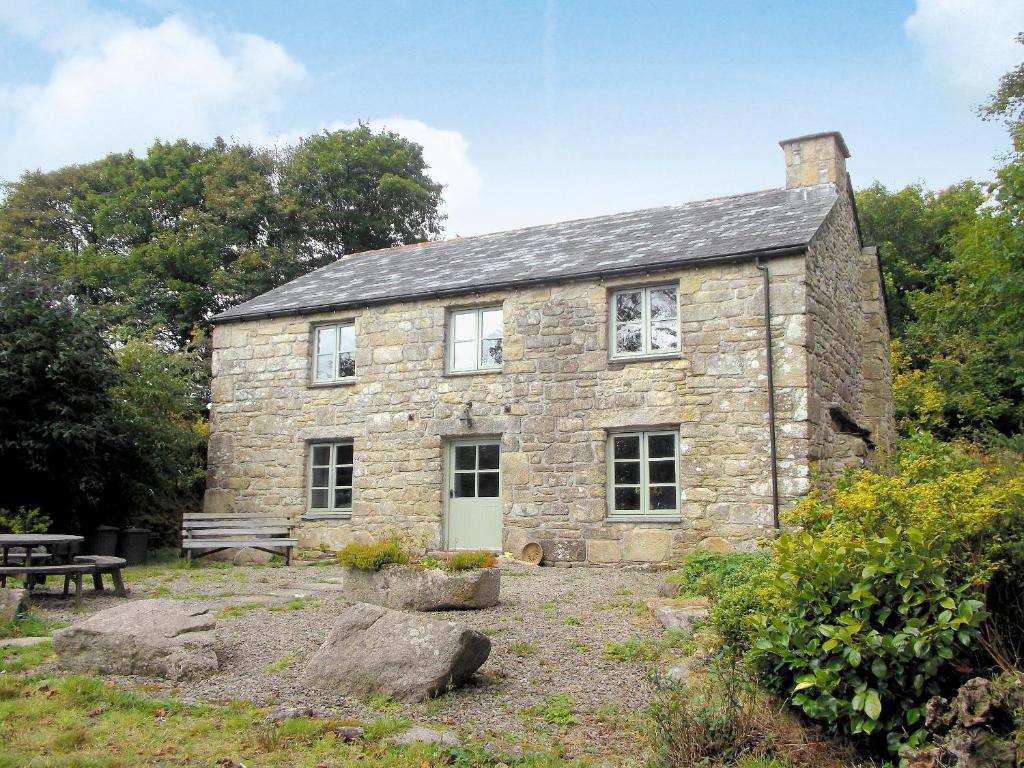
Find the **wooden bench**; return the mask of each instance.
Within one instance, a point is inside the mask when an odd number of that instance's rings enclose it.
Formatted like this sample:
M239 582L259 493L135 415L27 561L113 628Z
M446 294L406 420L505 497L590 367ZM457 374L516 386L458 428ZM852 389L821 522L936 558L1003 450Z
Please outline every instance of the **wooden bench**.
M94 566L90 564L64 564L60 565L48 565L36 566L16 565L0 566L0 586L5 586L7 576L24 575L27 591L31 592L36 583L36 578L41 576L43 581L47 576L54 575L64 576L63 596L68 597L70 583L74 579L76 603L81 605L82 589L82 579L85 574L94 572Z
M292 549L297 545L297 540L290 535L295 524L289 519L278 514L268 513L186 513L183 517L182 548L186 554L186 559L191 562L193 551L197 551L196 557L200 557L230 548L252 548L279 555L283 549L286 563L290 565Z
M74 557L74 563L91 565L94 589L98 591L104 591L102 578L104 574L110 575L114 584L115 594L119 597L128 597L123 581L121 570L128 564L124 558L109 556L85 555Z

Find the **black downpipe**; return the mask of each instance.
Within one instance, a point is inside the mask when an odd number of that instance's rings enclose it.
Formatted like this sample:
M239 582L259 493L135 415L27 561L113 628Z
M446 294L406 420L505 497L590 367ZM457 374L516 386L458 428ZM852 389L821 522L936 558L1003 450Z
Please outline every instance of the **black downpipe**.
M778 530L780 526L779 510L780 512L778 481L776 433L774 371L773 359L771 322L772 314L771 310L769 270L759 257L755 262L755 266L762 274L764 305L764 327L766 351L768 402L770 464L772 488L773 520L773 527Z

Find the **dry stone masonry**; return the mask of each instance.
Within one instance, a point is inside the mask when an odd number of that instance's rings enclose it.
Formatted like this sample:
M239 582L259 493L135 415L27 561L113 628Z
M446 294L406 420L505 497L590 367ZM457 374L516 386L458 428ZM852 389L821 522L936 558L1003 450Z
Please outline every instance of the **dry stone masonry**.
M427 548L445 548L445 446L462 438L493 438L500 443L503 549L515 550L528 540L542 543L548 562L659 563L698 549L724 550L750 546L773 531L773 515L763 281L755 256L769 269L778 488L782 508L847 467L873 463L890 447L894 434L884 296L876 253L861 243L845 167L846 147L837 133L784 141L789 189L771 193L773 222L795 211L821 211L793 246L764 218L766 251L751 248L761 237L756 205L748 214L730 213L730 249L742 229L746 252L672 261L659 252L655 269L630 266L629 274L583 274L519 284L486 285L407 299L351 301L338 310L316 305L297 311L272 310L262 297L227 314L214 329L207 512L270 510L299 520L300 547L329 549L401 530ZM625 428L678 431L680 514L673 520L609 521L608 433ZM617 288L669 284L678 288L681 348L675 356L621 362L609 355L609 297ZM500 370L466 375L446 373L447 318L452 309L501 305L504 315L504 363ZM306 507L309 452L313 442L351 440L355 449L352 517L313 520ZM312 328L319 323L353 321L356 335L356 377L343 385L310 385ZM324 273L343 288L345 261L352 260L355 281L366 254L347 258ZM597 261L614 230L594 238L592 258ZM660 219L640 212L650 220L642 235L655 242ZM278 290L286 297L298 296L309 277ZM715 221L708 219L706 240L724 237ZM465 239L467 250L491 243L486 237ZM680 208L716 207L718 200ZM685 241L699 243L699 227ZM418 257L431 264L429 247Z

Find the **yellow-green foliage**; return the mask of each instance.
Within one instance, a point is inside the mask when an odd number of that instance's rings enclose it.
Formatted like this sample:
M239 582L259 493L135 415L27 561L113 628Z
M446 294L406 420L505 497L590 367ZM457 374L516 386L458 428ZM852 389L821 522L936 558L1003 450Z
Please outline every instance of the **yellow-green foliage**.
M845 477L828 491L812 491L786 517L787 522L799 524L827 546L844 549L853 558L857 548L846 546L860 544L893 528L913 528L921 532L926 541L948 544L956 567L978 586L985 584L999 568L1004 547L1020 534L1018 524L1024 516L1024 475L1011 476L970 453L966 447L938 442L924 434L905 440L892 475L864 471Z
M446 566L447 570L452 571L460 571L471 570L494 567L497 562L496 558L492 553L483 551L467 551L455 553L448 558Z
M386 566L408 564L411 558L399 535L391 535L379 541L366 543L358 542L353 542L347 545L337 553L337 559L340 565L352 568L369 571L376 571Z

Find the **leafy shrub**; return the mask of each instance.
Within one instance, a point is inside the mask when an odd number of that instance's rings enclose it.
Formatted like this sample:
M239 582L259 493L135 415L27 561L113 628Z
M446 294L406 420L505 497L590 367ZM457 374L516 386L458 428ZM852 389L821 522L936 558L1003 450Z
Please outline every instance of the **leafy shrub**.
M31 508L19 507L17 511L13 512L0 508L0 533L21 534L46 533L50 528L52 521L48 516L42 514L38 508Z
M353 542L347 545L339 551L336 556L340 565L364 571L377 571L388 565L399 565L408 564L411 559L409 554L401 539L398 535L392 535L375 542Z
M763 571L770 562L770 554L763 552L722 554L711 552L698 552L687 556L683 561L680 569L666 577L666 581L673 582L679 585L678 597L695 597L700 596L716 599L722 590L747 581L756 573Z
M842 545L825 536L805 532L781 537L776 543L777 574L775 582L785 606L760 620L762 633L752 652L766 682L812 719L822 721L839 732L886 741L890 750L921 743L927 734L922 726L926 699L948 689L956 662L967 657L985 614L974 586L952 582L945 577L950 545L930 540L916 528L891 528L884 535Z
M497 559L492 553L484 551L466 551L453 553L448 559L446 565L447 570L452 571L463 571L494 567L497 563Z

